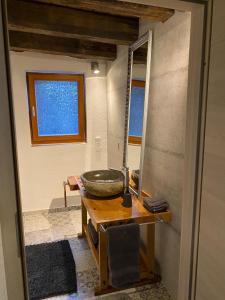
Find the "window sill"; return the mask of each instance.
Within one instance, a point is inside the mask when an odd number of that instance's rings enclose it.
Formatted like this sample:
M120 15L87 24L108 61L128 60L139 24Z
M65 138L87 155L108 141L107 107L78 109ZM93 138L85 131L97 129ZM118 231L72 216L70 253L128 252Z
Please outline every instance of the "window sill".
M37 144L39 143L35 144L31 144L31 147L35 147L44 146L42 147L51 146L66 146L77 145L84 144L88 144L88 142L86 141L82 142L72 142L62 143L64 142L60 143L45 143Z

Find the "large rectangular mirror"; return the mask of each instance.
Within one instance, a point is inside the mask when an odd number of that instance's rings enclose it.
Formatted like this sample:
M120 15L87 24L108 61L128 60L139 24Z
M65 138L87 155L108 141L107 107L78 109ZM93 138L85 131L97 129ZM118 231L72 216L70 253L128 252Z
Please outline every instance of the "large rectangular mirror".
M126 141L125 154L126 167L128 167L130 172L129 182L130 190L137 195L141 196L142 190L142 174L144 158L145 137L147 118L149 95L150 73L151 51L151 44L152 38L151 31L148 31L130 47L129 51L128 82L127 112L126 121L127 119L126 134Z

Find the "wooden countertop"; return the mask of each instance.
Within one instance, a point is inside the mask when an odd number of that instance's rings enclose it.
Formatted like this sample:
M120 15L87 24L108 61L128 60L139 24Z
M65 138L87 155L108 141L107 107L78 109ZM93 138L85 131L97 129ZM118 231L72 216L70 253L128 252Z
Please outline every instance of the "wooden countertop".
M131 221L139 224L143 223L154 222L159 218L168 223L171 219L171 213L170 211L154 214L145 209L142 204L142 200L139 200L134 194L132 197L132 202L133 204L131 208L127 208L122 206L123 198L119 196L104 199L95 197L91 195L86 192L81 181L79 177L75 176L76 181L81 193L83 205L85 206L90 217L96 230L99 230L100 225L126 222Z

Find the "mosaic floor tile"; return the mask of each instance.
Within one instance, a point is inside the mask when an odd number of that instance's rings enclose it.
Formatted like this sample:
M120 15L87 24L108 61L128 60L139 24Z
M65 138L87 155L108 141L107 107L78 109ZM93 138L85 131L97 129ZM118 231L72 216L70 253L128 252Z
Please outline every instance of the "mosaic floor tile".
M76 266L78 291L77 293L48 298L48 300L131 300L172 300L163 284L161 283L134 288L110 294L95 297L94 294L95 289L98 285L98 279L99 281L98 272L96 266L88 245L85 239L78 239L77 235L81 230L81 211L76 209L66 210L61 211L59 210L50 211L42 211L29 213L24 215L24 230L25 244L30 245L67 239L69 241L74 258Z
M90 250L84 250L81 252L73 251L73 248L72 250L74 257L74 259L76 263L76 270L79 271L89 271L90 269L95 267L95 262L91 253Z
M51 226L50 222L49 222L48 218L47 218L42 214L37 213L37 214L28 215L24 216L24 231L25 233L30 232L36 231L49 229Z
M74 251L78 251L81 252L79 251L89 250L89 247L87 242L86 239L85 239L71 238L73 239L69 239L69 244L70 242L71 247Z
M77 272L77 273L78 293L81 299L89 299L94 297L95 299L94 295L95 289L98 284L98 278L99 280L97 269L96 267L90 269L85 271Z
M129 294L121 292L119 293L118 293L114 295L107 295L99 297L96 299L103 300L128 300L132 299L129 295Z
M30 232L25 233L24 237L25 239L25 245L31 245L43 243L52 242L53 240L53 235L51 229L45 229L47 230L43 230Z

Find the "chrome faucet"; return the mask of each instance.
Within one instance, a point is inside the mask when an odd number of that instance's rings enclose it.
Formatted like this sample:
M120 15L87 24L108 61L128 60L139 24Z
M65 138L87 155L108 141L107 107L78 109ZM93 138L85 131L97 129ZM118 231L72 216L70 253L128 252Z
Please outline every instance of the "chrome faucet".
M113 168L108 168L111 170L113 170L118 171L122 173L124 177L124 192L123 197L124 201L123 201L122 205L126 207L131 207L132 205L132 197L129 190L129 167L125 167L123 166L121 170Z

